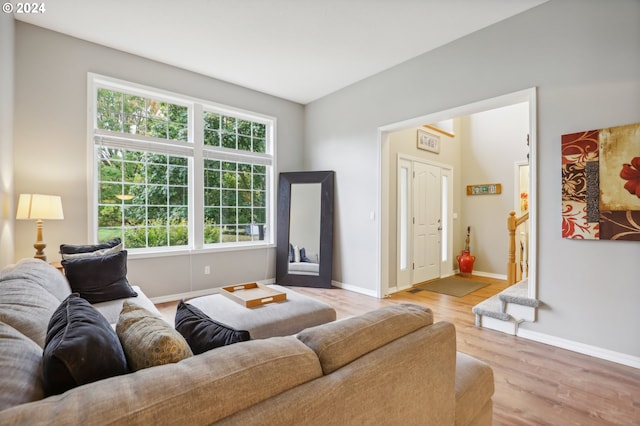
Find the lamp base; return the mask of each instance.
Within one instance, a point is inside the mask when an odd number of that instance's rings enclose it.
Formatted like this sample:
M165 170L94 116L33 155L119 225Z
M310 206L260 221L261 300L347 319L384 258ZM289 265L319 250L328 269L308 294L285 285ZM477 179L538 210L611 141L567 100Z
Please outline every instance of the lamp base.
M42 242L37 242L33 245L36 250L36 255L35 253L34 258L41 259L39 260L47 261L47 257L44 252L44 248L46 248L46 243Z

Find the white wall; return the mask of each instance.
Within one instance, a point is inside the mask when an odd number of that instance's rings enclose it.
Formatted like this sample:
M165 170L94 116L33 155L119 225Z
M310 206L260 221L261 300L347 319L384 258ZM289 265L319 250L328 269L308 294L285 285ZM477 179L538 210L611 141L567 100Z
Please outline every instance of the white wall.
M277 171L298 171L302 165L303 106L197 74L16 21L15 38L15 193L30 192L57 194L62 196L65 220L45 222L46 252L50 260L59 259L58 246L62 243L88 243L87 210L89 203L87 192L87 112L87 72L93 72L277 117ZM135 259L129 259L129 279L151 297L160 297L251 281L269 279L275 277L275 248ZM32 244L35 240L35 223L19 220L16 224L16 259L33 256ZM211 266L211 275L204 275L205 264Z
M526 142L529 129L529 106L527 102L474 114L462 118L462 166L459 172L463 194L461 198L460 213L460 221L465 235L467 226L471 226L471 251L476 257L473 271L505 276L508 252L508 236L506 224L509 210L515 210L514 199L514 162L525 161L528 150ZM502 185L502 194L490 195L466 195L466 185L498 183Z
M560 139L563 134L636 122L640 121L640 3L636 0L552 0L535 8L409 61L310 104L306 108L306 157L310 168L336 170L336 242L334 279L365 292L375 292L380 267L377 258L379 219L371 220L369 215L378 205L379 177L378 127L533 87L538 87L538 297L546 304L539 312L538 322L525 326L537 332L638 357L640 353L638 303L640 292L637 276L640 244L631 242L566 240L561 238L561 188Z
M15 216L13 198L13 105L14 95L13 91L14 45L14 19L12 14L1 13L0 18L0 267L13 262L14 252L14 236L13 229Z

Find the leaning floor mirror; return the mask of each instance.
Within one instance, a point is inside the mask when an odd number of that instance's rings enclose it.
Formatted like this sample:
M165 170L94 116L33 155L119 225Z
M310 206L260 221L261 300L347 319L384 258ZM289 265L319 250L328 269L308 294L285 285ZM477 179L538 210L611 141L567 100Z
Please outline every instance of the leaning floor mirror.
M314 172L296 172L280 173L278 194L276 283L281 285L331 288L332 268L333 227L334 205L334 171L316 171Z

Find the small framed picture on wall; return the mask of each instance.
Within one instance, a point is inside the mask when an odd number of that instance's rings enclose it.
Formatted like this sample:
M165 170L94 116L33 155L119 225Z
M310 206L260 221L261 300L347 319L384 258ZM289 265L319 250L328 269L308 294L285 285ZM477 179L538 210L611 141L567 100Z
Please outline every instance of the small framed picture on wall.
M418 129L417 134L417 148L435 153L439 153L440 147L440 138L439 136L421 129Z

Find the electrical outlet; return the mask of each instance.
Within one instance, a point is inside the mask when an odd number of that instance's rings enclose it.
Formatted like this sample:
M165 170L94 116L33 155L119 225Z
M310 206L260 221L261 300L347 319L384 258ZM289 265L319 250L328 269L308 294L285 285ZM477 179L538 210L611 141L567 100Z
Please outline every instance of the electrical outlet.
M207 264L204 268L204 273L205 275L209 275L210 273L210 266L208 265Z

